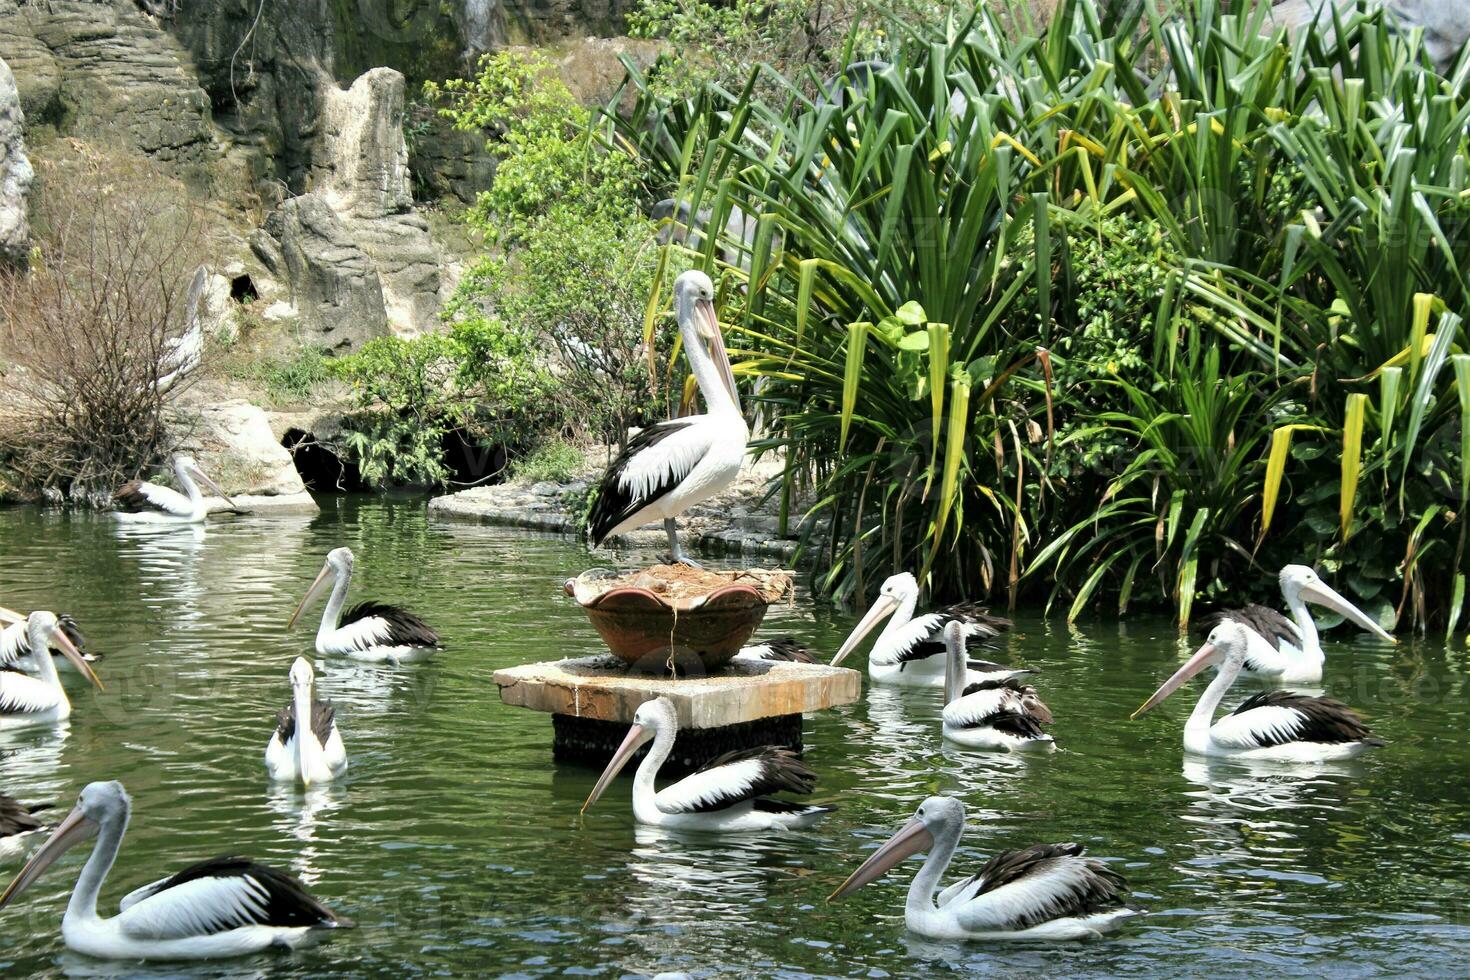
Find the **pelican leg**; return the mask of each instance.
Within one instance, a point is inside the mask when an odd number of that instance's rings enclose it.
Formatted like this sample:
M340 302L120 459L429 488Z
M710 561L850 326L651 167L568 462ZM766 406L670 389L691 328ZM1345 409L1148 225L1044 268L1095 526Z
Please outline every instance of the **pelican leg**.
M692 568L702 569L702 565L686 556L682 551L678 539L676 522L674 518L665 518L664 525L670 548L672 561L677 564L682 564Z

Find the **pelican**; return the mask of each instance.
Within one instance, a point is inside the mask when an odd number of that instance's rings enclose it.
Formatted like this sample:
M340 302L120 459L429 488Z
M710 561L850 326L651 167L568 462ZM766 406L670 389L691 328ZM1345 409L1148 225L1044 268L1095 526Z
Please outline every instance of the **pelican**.
M402 664L426 659L442 649L438 634L419 617L397 606L370 601L361 603L342 613L354 566L354 554L349 548L341 547L330 552L320 573L308 589L287 624L290 629L309 603L324 589L330 576L334 580L316 637L315 648L321 654L338 654L366 662Z
M13 668L29 674L39 674L39 665L30 645L29 633L25 619L21 618L0 629L0 668ZM82 654L86 661L95 662L101 658L100 654L86 651L85 638L74 618L64 613L57 616L58 628ZM71 670L71 661L63 657L57 664ZM57 647L51 647L52 656L57 655Z
M34 816L38 811L49 809L47 805L27 806L0 792L0 861L10 860L24 853L29 845L29 839L45 829L44 824Z
M784 662L810 664L817 662L807 647L789 636L782 636L771 640L743 647L732 659L747 662Z
M948 622L957 621L963 626L967 642L976 642L991 638L1010 628L1010 620L987 615L984 610L970 603L953 605L917 617L913 616L919 594L918 584L913 575L905 572L893 575L884 582L877 599L841 646L830 665L838 666L885 615L892 617L869 653L869 675L874 682L914 687L944 687L946 678L946 660L942 632ZM1019 677L1033 672L984 661L970 661L970 683Z
M58 676L54 658L50 656L35 657L36 677L12 668L0 668L0 729L50 723L65 720L71 714L71 705ZM33 611L27 618L28 643L31 650L45 650L54 647L100 690L103 686L81 654L62 630L55 615L45 611Z
M1055 747L1054 740L1040 725L1052 723L1052 714L1037 695L1035 689L1012 678L986 681L965 685L967 669L964 626L954 619L943 628L947 657L945 704L942 714L942 732L945 738L967 747L997 751L1051 750Z
M1117 927L1121 922L1142 912L1123 903L1128 888L1122 876L1101 862L1084 857L1084 848L1077 843L1045 844L995 854L978 873L937 891L939 882L952 859L964 829L966 811L962 802L952 797L933 796L924 801L908 824L877 850L829 897L829 902L844 897L876 879L911 855L927 851L928 856L910 887L904 911L908 929L927 938L1002 941L1063 941L1095 938Z
M204 332L199 314L199 308L208 279L208 272L204 266L199 266L193 278L186 302L186 330L178 337L164 340L162 355L159 364L167 373L158 379L155 389L163 394L171 391L178 382L191 376L201 363L205 344Z
M1328 585L1309 566L1294 564L1283 567L1278 576L1283 597L1292 615L1290 620L1274 609L1256 603L1217 613L1205 618L1202 624L1206 633L1225 620L1233 620L1247 627L1248 643L1244 674L1286 684L1313 684L1322 680L1325 657L1316 625L1306 603L1312 602L1337 612L1367 631L1391 643L1398 642L1362 611Z
M1374 737L1357 714L1337 700L1278 691L1255 693L1231 713L1212 724L1215 709L1243 669L1249 650L1249 630L1239 622L1227 621L1216 626L1200 649L1131 716L1135 718L1159 704L1190 678L1212 665L1218 667L1217 675L1204 692L1184 728L1185 751L1203 755L1287 761L1322 761L1350 758L1384 742Z
M124 895L118 916L104 920L97 913L98 894L116 858L128 821L132 804L121 782L93 782L84 788L75 807L0 896L0 910L18 897L69 848L94 836L98 841L82 870L61 924L64 944L76 953L104 959L153 960L195 960L247 955L274 947L295 948L319 940L326 930L353 926L314 898L295 877L240 857L222 857L204 861Z
M204 522L208 513L208 503L198 487L199 482L225 500L232 510L239 511L232 499L200 469L192 457L180 454L173 457L172 464L176 482L183 492L149 482L129 481L114 494L115 516L123 521L176 524L196 524Z
M674 306L685 351L708 412L649 425L632 438L610 465L603 478L587 524L593 547L620 533L662 520L674 562L699 567L680 549L675 518L691 507L732 486L740 471L749 434L713 304L714 288L708 276L696 270L680 274L674 285Z
M335 711L331 703L314 699L314 670L305 658L297 657L289 673L293 694L292 702L277 714L277 727L266 749L265 762L272 779L285 782L301 781L304 786L333 780L347 770L348 761L344 745L335 722ZM302 725L300 719L308 719L310 724Z
M639 748L651 740L653 744L636 772L632 796L635 821L674 829L737 833L805 828L833 808L772 799L768 794L783 792L805 795L814 791L816 774L787 749L769 746L727 753L661 791L654 790L657 773L674 748L678 725L676 710L670 699L660 697L639 706L629 731L583 805L582 813L592 806Z

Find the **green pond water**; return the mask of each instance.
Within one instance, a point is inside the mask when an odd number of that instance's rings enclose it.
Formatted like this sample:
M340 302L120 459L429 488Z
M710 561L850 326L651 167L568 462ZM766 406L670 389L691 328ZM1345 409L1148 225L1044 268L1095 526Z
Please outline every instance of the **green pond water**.
M203 857L239 852L293 871L359 927L315 949L201 966L104 965L65 951L58 927L84 853L70 855L0 917L0 975L257 976L579 975L617 977L681 970L697 976L1170 975L1465 975L1470 968L1470 656L1461 644L1409 641L1394 649L1339 629L1328 632L1328 691L1359 707L1389 746L1355 763L1303 770L1186 760L1179 739L1199 682L1138 723L1127 716L1177 664L1185 648L1164 618L1105 619L1076 629L1024 615L993 656L1043 669L1037 684L1056 716L1056 754L1025 759L968 752L941 741L934 694L866 687L859 702L805 720L806 758L821 776L817 798L840 806L817 830L768 839L685 837L634 826L625 778L583 819L577 811L597 772L551 762L549 717L501 705L490 674L498 667L601 650L581 611L559 591L563 578L609 559L556 536L427 522L422 501L324 497L320 516L223 519L202 532L122 530L106 517L0 510L0 605L72 612L104 654L101 695L68 680L76 710L68 728L0 735L0 791L67 810L89 780L121 779L135 800L132 825L102 899L108 914L125 891ZM916 860L836 906L824 897L930 793L962 796L971 818L955 870L971 871L994 849L1076 839L1123 870L1150 916L1099 942L1070 946L1008 947L929 942L905 932L901 906ZM309 793L272 787L260 761L294 656L310 651L316 619L288 634L283 624L329 549L346 544L358 553L355 595L403 601L440 629L450 648L435 662L395 670L332 660L318 670L322 693L334 700L352 763L345 781ZM764 633L788 632L832 652L856 617L802 599L769 615Z

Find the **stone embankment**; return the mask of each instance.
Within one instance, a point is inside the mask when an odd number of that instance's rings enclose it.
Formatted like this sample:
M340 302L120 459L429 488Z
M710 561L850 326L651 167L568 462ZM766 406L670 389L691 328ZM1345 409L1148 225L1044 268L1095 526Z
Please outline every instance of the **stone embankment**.
M769 457L748 463L738 482L725 492L693 508L678 520L684 546L708 554L774 559L785 565L795 560L805 509L793 504L788 536L780 535L779 494L770 492L785 463L779 458ZM478 487L435 498L428 505L430 518L526 528L576 536L581 534L579 507L599 473L591 471L567 483L514 481L496 486ZM621 535L606 544L613 548L665 549L666 537L660 524ZM819 523L815 537L820 539L823 526Z

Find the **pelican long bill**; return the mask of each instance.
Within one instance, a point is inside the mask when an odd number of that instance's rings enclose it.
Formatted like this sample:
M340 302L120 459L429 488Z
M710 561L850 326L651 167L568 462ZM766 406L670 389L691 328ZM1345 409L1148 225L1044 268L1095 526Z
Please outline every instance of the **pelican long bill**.
M642 745L651 738L653 733L642 725L633 724L584 803L580 812L585 813L600 797L613 780Z
M891 838L879 848L828 897L829 902L842 898L877 879L889 870L912 855L928 850L934 843L934 837L923 821L916 818L911 820Z
M1214 644L1207 642L1182 666L1142 705L1130 715L1130 720L1134 720L1166 699L1187 681L1216 661L1218 656L1218 651Z
M0 896L0 910L5 907L28 888L58 859L70 848L95 836L99 827L78 809L73 809L56 828L49 839L35 853Z

